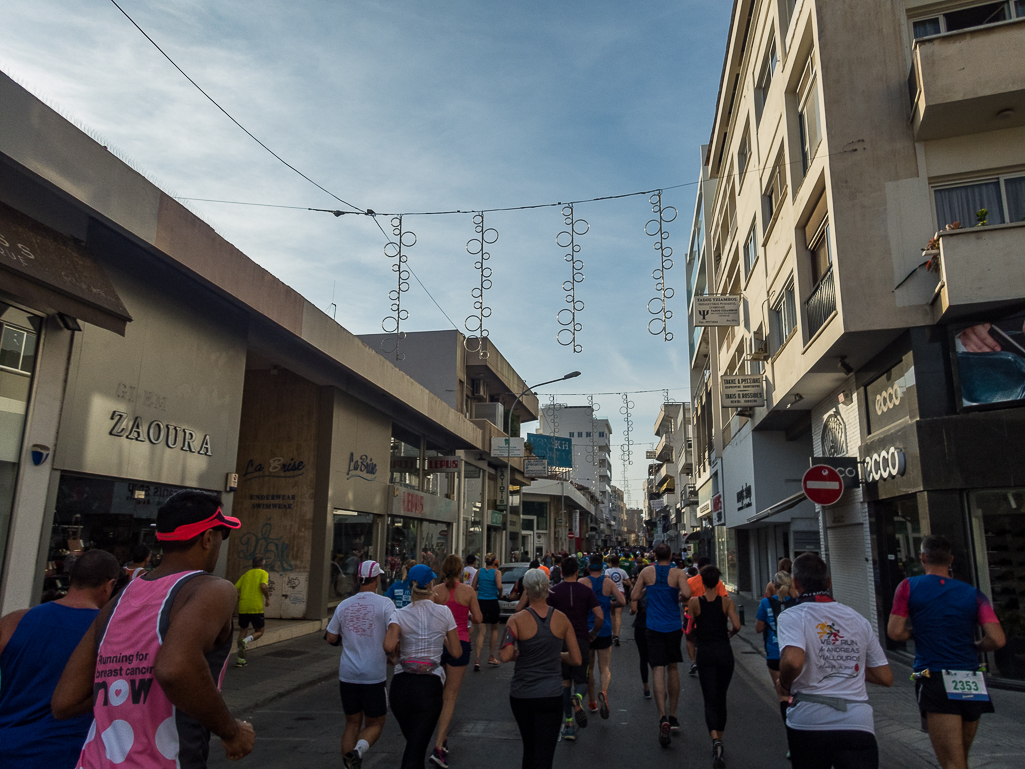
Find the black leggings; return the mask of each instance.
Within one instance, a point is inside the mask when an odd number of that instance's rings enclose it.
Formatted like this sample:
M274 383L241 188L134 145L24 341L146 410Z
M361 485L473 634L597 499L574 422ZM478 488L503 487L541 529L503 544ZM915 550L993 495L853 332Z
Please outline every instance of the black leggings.
M821 731L797 730L787 727L787 734L793 769L879 769L879 756L877 743L874 735L868 732L855 730L839 730Z
M443 685L438 675L426 674L399 673L393 676L390 691L390 701L391 709L399 725L406 742L401 764L401 769L424 769L426 758L443 706Z
M649 661L647 637L645 628L635 628L634 639L638 649L640 660L640 672L642 683L647 687L649 676Z
M733 675L735 662L732 650L728 642L698 645L695 661L704 701L705 722L708 730L721 732L725 729L727 717L727 691Z
M521 734L523 746L522 769L551 769L562 721L562 696L543 698L522 698L510 697L510 704Z

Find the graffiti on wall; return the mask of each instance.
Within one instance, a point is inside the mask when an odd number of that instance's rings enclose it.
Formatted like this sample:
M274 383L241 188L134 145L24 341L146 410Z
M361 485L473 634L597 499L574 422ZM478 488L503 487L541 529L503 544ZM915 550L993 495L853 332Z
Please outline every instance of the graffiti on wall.
M251 531L241 534L238 555L239 560L247 561L261 555L264 559L264 569L269 571L290 572L294 570L289 555L289 543L282 537L273 537L273 524L269 520L262 525L259 535Z

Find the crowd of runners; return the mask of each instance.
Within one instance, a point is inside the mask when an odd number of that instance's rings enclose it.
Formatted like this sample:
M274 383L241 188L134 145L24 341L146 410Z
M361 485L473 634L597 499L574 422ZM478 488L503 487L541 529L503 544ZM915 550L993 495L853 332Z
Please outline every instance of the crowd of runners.
M439 564L408 564L386 594L381 594L382 566L368 559L358 564L353 595L337 605L324 639L340 648L339 687L345 722L340 746L345 769L357 769L380 737L390 709L405 739L402 769L449 768L449 735L467 668L480 674L483 649L488 667L514 664L509 693L510 710L523 738L523 769L550 769L559 743L577 743L592 717L610 718L611 701L637 682L612 682L612 654L637 654L643 697L654 699L650 736L667 749L680 737L681 664L698 682L713 769L726 767L727 696L735 665L730 639L742 629L738 611L714 564L673 554L664 543L648 552L547 555L531 564L510 594L504 593L498 558L449 555ZM144 553L125 568L103 551L89 551L74 565L67 596L0 619L0 738L6 765L30 768L206 766L211 733L220 738L228 759L241 759L253 750L254 729L231 714L219 692L234 640L238 666L246 666L246 650L263 632L268 579L259 558L235 585L212 575L223 542L240 522L223 514L217 495L189 490L172 496L158 511L155 533L164 553L159 566L149 571ZM892 686L893 673L869 620L831 598L826 564L813 552L782 561L757 610L755 629L763 638L770 684L775 692L795 769L868 769L879 765L879 754L866 685ZM922 575L904 580L897 589L886 633L896 642L915 638L914 687L922 719L942 769L963 769L982 714L993 712L978 654L1003 647L1005 636L986 595L951 576L952 550L944 536L928 536L921 542ZM519 601L502 629L499 600ZM620 643L624 612L632 619L632 643ZM237 605L240 631L233 633Z

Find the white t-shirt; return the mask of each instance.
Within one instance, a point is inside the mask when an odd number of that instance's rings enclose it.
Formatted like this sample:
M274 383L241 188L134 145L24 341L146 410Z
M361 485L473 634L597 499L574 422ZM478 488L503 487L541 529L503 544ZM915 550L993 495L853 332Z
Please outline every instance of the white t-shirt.
M874 733L872 711L866 689L865 668L888 665L888 661L868 620L848 606L835 602L804 602L779 614L777 633L781 652L788 646L802 649L805 653L804 668L791 685L792 694L805 693L848 700L848 712L837 711L826 704L800 702L788 710L787 723L791 728L801 730L860 730Z
M447 606L437 604L427 598L395 611L390 623L400 625L400 660L393 670L396 674L406 672L402 660L429 660L439 665L432 673L439 676L444 683L445 677L444 669L440 664L446 633L457 628L453 614Z
M478 570L477 568L468 565L463 568L461 581L465 584L471 585L472 581Z
M618 567L608 568L605 576L611 579L621 593L625 594L625 582L630 578L626 571Z
M339 680L347 683L372 684L383 682L387 677L387 661L383 646L388 627L396 611L394 603L387 597L370 592L360 592L340 603L326 629L330 633L341 636L342 649L339 667Z

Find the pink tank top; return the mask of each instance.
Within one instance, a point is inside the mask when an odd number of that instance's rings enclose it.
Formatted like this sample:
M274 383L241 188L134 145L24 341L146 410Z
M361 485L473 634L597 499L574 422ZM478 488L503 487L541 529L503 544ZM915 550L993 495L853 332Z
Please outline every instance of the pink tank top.
M449 600L446 605L450 608L456 623L457 634L460 640L468 642L470 641L468 625L469 607L458 603L452 596L455 591L451 591Z
M155 580L133 579L119 596L106 626L100 628L93 698L93 721L77 765L82 769L97 769L120 765L137 769L182 769L206 766L210 735L197 721L178 711L168 699L153 675L153 666L169 624L170 609L180 587L205 571L175 573ZM220 690L231 646L231 636L206 657Z

